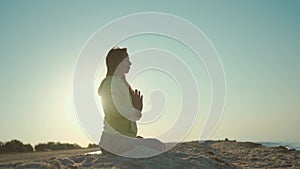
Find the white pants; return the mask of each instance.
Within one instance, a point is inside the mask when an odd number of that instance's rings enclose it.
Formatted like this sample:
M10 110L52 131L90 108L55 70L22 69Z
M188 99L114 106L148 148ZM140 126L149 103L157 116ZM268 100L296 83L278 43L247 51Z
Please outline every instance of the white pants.
M149 138L143 139L145 138L132 138L117 134L110 134L103 132L99 146L103 149L109 152L120 156L124 156L134 158L139 158L148 157L160 154L160 153L164 152L165 148L165 145L157 139Z

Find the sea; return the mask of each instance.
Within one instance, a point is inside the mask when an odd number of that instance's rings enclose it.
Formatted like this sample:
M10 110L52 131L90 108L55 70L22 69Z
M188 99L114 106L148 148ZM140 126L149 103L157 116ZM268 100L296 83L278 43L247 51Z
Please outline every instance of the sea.
M265 146L270 147L274 147L283 146L288 148L289 149L293 149L300 150L300 142L257 142Z

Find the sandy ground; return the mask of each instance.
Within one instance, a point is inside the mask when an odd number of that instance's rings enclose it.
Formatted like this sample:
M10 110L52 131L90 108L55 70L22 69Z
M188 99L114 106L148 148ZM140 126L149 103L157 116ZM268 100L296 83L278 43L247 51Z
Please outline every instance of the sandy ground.
M218 169L235 168L300 168L300 151L290 150L284 147L265 147L257 143L228 141L208 141L201 143L195 141L193 142L179 143L175 148L163 154L150 158L136 159L132 159L107 155L98 154L88 155L83 155L88 151L97 151L97 149L83 151L81 150L61 151L55 152L35 153L19 154L12 158L11 155L0 155L0 168L88 168L131 169L140 168L149 169L170 168L174 169L189 168L200 168L209 169L214 168Z
M21 163L19 162L21 162L25 163L35 161L40 161L49 159L54 158L63 158L77 155L81 155L86 153L99 150L98 148L91 148L90 149L86 149L66 150L56 151L46 152L42 152L22 153L14 153L0 154L0 168L9 163L11 164L15 162Z

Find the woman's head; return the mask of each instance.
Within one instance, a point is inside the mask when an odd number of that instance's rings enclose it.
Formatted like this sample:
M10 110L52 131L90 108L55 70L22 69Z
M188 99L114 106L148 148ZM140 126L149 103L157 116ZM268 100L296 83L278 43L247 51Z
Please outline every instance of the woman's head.
M107 72L107 76L117 75L128 73L130 68L131 63L128 56L127 49L128 48L112 48L108 53L107 57L106 58Z

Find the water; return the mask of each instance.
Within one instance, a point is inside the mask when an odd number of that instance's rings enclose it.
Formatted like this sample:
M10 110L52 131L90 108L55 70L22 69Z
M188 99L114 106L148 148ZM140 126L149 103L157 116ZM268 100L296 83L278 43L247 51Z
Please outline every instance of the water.
M290 149L293 149L300 150L300 142L258 142L265 146L271 147L275 147L282 146L286 147Z
M97 154L101 154L103 153L99 150L100 151L95 151L86 153L83 155L92 155Z

